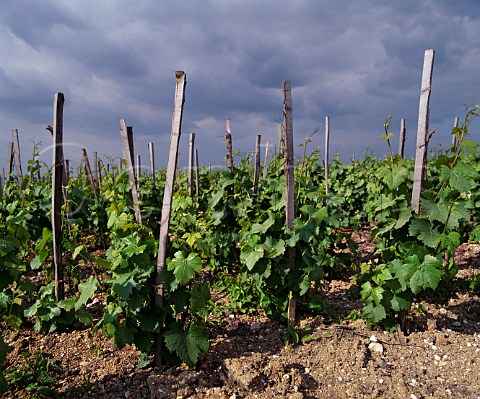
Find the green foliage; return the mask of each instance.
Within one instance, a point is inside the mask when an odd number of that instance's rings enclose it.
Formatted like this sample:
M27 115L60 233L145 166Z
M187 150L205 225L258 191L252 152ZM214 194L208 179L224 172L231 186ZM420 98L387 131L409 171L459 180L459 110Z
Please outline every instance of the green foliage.
M376 246L374 257L355 278L364 307L361 313L370 327L394 328L410 309L414 298L450 285L457 272L453 253L466 240L480 241L479 213L480 205L480 167L478 145L467 139L469 123L478 115L478 107L468 108L464 124L452 131L457 143L442 153L433 154L429 160L419 215L410 207L414 161L394 155L391 144L390 117L386 119L382 138L388 146L389 154L382 159L367 151L362 159L340 162L337 156L330 164L328 182L317 148L308 155L307 148L313 141L314 131L301 146L301 155L295 167L295 220L292 229L285 228L285 188L284 159L280 153L267 164L267 173L257 192L253 192L253 169L250 154L239 159L232 171L199 169L199 192L192 197L187 195L187 174L181 171L177 175L173 196L166 264L160 274L161 286L156 285L158 231L164 186L164 171L157 171L155 183L147 176L138 177L142 224L135 221L127 171L114 168L112 173L103 172L101 188L96 201L83 169L73 176L65 190L63 226L63 256L69 287L66 299L57 302L54 291L50 222L51 180L47 171L45 183L36 177L42 166L36 159L29 161L29 174L21 184L13 180L6 183L6 194L0 197L0 315L7 324L18 330L26 318L34 323L34 329L51 331L75 323L92 324L92 316L85 310L89 301L100 289L107 299L102 318L94 327L113 339L118 348L133 343L142 351L141 364L145 365L156 335L162 339L162 354L167 361L183 361L192 368L209 348L207 319L212 310L265 315L286 323L288 300L294 298L300 314L329 315L328 299L322 292L325 280L350 276L354 268L351 257L357 250L351 234L368 226ZM287 342L302 341L295 326L287 326ZM213 305L210 290L215 290L226 299ZM163 291L162 308L155 304L155 290ZM471 281L472 289L479 289L477 279Z
M46 354L40 350L34 353L26 352L22 352L23 362L18 365L12 365L5 370L5 378L9 385L9 389L14 392L24 391L29 393L31 398L44 398L51 397L55 394L52 386L55 382L56 374L61 372L61 362L53 359L51 355Z

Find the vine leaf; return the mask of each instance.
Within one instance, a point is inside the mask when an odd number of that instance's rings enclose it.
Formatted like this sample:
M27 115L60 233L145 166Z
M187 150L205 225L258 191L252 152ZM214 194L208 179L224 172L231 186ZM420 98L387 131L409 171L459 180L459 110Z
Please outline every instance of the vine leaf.
M478 172L474 166L466 163L459 163L450 171L449 182L451 187L461 192L467 192L475 187L475 180L478 176Z
M382 320L386 318L386 313L385 308L383 305L379 305L375 306L371 303L364 307L362 312L366 319L371 320L375 323L377 323Z
M251 271L259 259L261 259L264 255L264 249L259 245L258 245L253 248L253 250L246 251L246 250L242 251L241 255L240 256L241 261L246 265L249 271Z
M427 220L423 219L417 218L413 219L409 229L409 235L416 237L421 241L428 247L435 248L439 244L441 235Z
M440 269L442 265L442 261L435 257L431 255L426 255L424 260L411 277L410 282L411 290L415 295L423 289L429 288L436 289L440 281L442 276L442 272Z
M175 253L175 254L173 259L167 264L167 269L174 272L175 280L171 284L171 288L173 292L179 285L184 285L194 277L195 273L201 273L202 269L202 261L200 257L195 253L191 253L185 258L184 254L181 250Z
M209 349L209 336L207 328L202 323L191 323L187 331L185 331L182 324L177 321L170 326L168 331L164 335L166 347L168 348L171 353L175 352L179 357L183 361L190 367L192 367L197 363L200 352L207 352Z
M85 305L95 292L97 288L98 281L94 276L90 276L89 280L85 282L78 285L78 289L81 294L75 304L75 310L77 311L84 305Z

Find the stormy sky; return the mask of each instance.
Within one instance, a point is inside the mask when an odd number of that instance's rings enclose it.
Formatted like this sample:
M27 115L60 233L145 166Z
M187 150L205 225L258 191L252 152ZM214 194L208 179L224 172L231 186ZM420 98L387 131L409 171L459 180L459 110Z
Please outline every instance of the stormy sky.
M36 142L46 163L51 163L51 138L45 127L52 122L54 94L59 91L65 94L64 123L65 156L78 164L84 147L90 155L95 151L106 161L122 155L118 118L123 117L133 128L136 152L147 166L148 142L154 142L158 166L166 166L175 88L175 70L185 70L187 80L180 154L181 165L186 165L189 133L195 132L200 164L224 165L225 119L231 118L234 150L243 153L252 152L257 134L262 134L262 142L277 143L278 126L282 119L282 80L290 80L292 87L294 136L297 145L317 129L310 150L318 146L323 154L325 115L330 117L331 134L330 153L338 155L344 160L360 156L367 148L381 155L389 149L379 137L384 133L384 120L391 115L392 141L396 149L401 118L406 118L407 138L406 156L412 156L414 151L424 50L435 49L429 128L436 130L430 148L448 147L454 118L465 116L465 106L480 103L480 2L476 0L448 1L441 0L363 1L313 0L215 0L181 1L3 0L0 4L0 89L1 167L6 167L8 142L12 141L11 130L18 129L24 169ZM478 122L472 125L472 139L478 141Z

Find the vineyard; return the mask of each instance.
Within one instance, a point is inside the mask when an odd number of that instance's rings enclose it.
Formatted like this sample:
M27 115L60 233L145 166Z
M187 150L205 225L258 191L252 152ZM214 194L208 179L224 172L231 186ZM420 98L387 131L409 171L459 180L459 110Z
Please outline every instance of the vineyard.
M366 152L362 158L342 163L337 157L328 163L328 177L318 148L312 148L312 136L296 149L295 164L289 165L285 141L263 166L263 178L252 154L232 154L231 165L221 170L196 165L197 186L192 188L192 168L174 171L175 179L169 183L169 169L134 174L130 156L119 165L101 161L96 176L83 164L77 170L67 169L68 180L63 180L59 230L55 232L51 209L56 169L38 161L38 148L28 162L28 173L19 178L13 174L4 182L0 204L0 309L2 333L0 340L0 390L8 397L51 397L57 394L68 397L145 397L147 379L152 397L226 397L407 397L478 397L479 377L453 385L438 379L420 387L421 375L404 373L401 385L386 362L383 351L397 350L404 353L397 363L406 365L427 348L438 368L450 360L434 352L456 334L441 324L447 312L458 332L466 332L473 355L464 369L478 370L480 276L477 261L465 255L480 242L480 149L468 130L480 107L468 107L463 121L452 130L452 146L443 151L429 149L417 212L412 204L416 160L403 158L392 150L389 118L384 125L385 157ZM65 347L91 341L84 363L97 356L99 365L107 351L101 345L109 345L111 358L128 352L131 381L142 380L137 393L135 386L104 388L108 381L92 377L94 371L77 371L76 389L65 390L67 356L61 359L48 343L63 340ZM354 361L327 372L319 363L302 364L302 359L314 358L312 345L319 345L328 359L334 349L352 353ZM349 369L377 374L377 385L339 389ZM447 306L460 295L471 300L458 319ZM232 358L253 366L257 372L243 370L240 376L225 376L225 372L240 367ZM266 363L283 368L277 378L267 372ZM269 362L251 347L267 344L260 352L273 355ZM295 362L288 367L283 359L296 354ZM162 228L168 228L162 256ZM223 339L229 338L232 345L222 352ZM169 218L165 221L165 201L169 202ZM387 387L387 379L397 380L395 387ZM53 251L60 238L60 254Z

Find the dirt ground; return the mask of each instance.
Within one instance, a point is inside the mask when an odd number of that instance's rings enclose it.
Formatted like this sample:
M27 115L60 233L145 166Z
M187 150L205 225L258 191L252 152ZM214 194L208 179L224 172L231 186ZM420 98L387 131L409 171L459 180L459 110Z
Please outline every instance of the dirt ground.
M300 321L302 327L307 326L310 341L297 345L283 346L284 327L268 320L229 314L212 334L211 351L203 356L194 370L185 366L161 369L148 368L138 369L138 354L133 346L116 351L112 341L103 337L101 333L94 334L88 329L56 334L37 334L22 328L18 333L6 328L2 333L11 349L6 365L19 364L23 351L39 351L61 362L62 368L55 372L55 382L52 386L56 397L64 399L83 398L192 398L196 399L285 398L295 399L312 398L480 398L480 308L478 296L468 292L450 293L448 301L430 300L414 305L410 326L411 332L404 343L399 334L367 330L363 321L344 320L351 309L361 309L361 304L351 299L349 281L334 280L330 283L326 297L339 317L332 320L320 318ZM479 273L480 245L469 244L459 248L456 259L460 268L459 279ZM23 391L8 391L3 398L30 398L30 393ZM428 312L428 316L419 310L421 304Z

